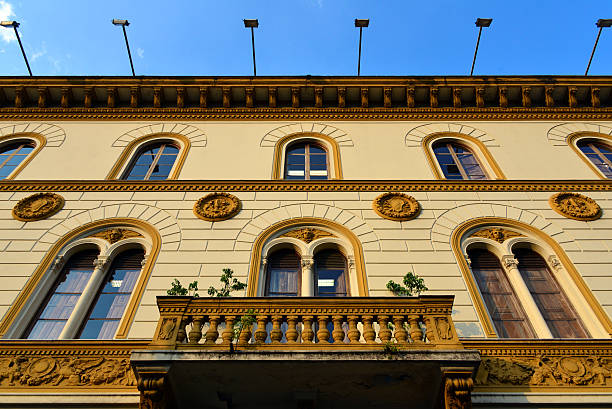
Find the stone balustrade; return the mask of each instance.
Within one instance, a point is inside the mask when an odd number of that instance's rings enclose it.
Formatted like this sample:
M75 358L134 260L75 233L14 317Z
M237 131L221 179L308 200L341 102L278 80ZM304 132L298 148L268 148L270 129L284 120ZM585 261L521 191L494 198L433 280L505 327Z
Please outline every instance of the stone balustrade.
M221 350L225 349L310 350L344 350L383 349L392 352L398 349L414 348L419 349L462 349L451 318L453 296L423 296L419 297L390 297L298 298L294 297L222 298L157 297L160 317L150 348L155 349L202 349Z

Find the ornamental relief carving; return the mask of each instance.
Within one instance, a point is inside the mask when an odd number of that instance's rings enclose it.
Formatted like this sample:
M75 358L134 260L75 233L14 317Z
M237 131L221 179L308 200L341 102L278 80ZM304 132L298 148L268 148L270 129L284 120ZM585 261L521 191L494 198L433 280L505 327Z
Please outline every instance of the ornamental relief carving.
M507 358L483 358L475 379L477 385L536 386L612 386L612 358L596 356L568 356L558 357L540 356L531 359Z
M111 244L115 243L122 240L133 237L144 237L140 233L130 230L117 228L110 229L98 232L91 235L88 237L94 237L103 239L107 241Z
M588 221L598 219L601 215L601 208L594 200L589 197L577 193L565 192L558 193L550 197L549 202L552 209L565 217L577 220Z
M523 235L519 233L501 228L497 227L493 227L491 228L486 228L475 232L469 237L479 237L488 239L493 240L501 244L507 240L514 237L523 237Z
M40 220L50 217L60 211L64 205L64 198L58 194L52 193L37 193L22 199L13 207L12 214L15 219L26 222Z
M377 197L373 202L373 209L378 215L386 219L397 221L404 221L414 219L419 213L421 208L419 202L411 196L401 193L386 193Z
M193 211L196 216L204 220L211 221L220 221L229 219L235 216L241 209L241 202L237 197L228 193L213 193L199 199L194 206Z
M280 237L289 237L296 238L307 243L309 243L320 238L327 237L335 237L332 233L322 230L314 228L299 228L301 229L292 230L281 235Z
M128 358L112 359L101 357L52 357L48 356L42 357L29 357L18 355L13 357L0 359L0 387L27 387L38 386L47 387L52 386L67 387L88 386L86 387L99 386L126 387L136 385L136 379L132 371Z

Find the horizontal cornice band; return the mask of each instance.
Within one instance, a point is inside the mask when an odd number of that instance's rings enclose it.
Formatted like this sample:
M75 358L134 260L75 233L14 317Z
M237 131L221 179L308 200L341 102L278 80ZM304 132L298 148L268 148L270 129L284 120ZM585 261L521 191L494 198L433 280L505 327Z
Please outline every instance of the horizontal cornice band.
M386 181L319 181L315 182L261 181L205 181L181 180L146 182L95 180L97 181L55 181L29 180L27 181L0 181L0 191L18 192L63 191L134 191L180 192L195 191L210 192L223 191L246 192L269 191L276 192L295 191L318 192L377 192L400 191L412 192L443 191L451 192L456 191L522 191L526 192L599 191L612 191L612 180L570 180L548 181L523 180L469 181L420 181L408 180Z

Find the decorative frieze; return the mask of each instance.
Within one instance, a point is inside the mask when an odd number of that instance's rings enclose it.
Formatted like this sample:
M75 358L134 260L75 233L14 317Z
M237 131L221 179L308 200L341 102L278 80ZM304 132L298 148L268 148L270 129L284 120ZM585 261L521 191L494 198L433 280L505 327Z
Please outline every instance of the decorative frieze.
M313 228L302 228L298 229L292 230L281 235L280 237L289 237L296 238L307 243L309 243L320 238L327 237L335 237L332 233L319 229Z
M489 239L497 242L501 244L510 238L515 237L520 237L524 235L513 231L498 227L491 227L475 231L477 232L472 233L470 237L479 237Z
M131 230L118 228L112 228L92 234L90 237L94 237L103 239L107 241L112 244L125 239L133 237L144 237L139 233Z

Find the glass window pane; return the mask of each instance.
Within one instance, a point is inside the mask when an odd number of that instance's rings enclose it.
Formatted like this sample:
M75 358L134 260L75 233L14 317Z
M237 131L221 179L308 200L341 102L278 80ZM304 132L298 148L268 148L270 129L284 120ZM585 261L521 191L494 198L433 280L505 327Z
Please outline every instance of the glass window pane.
M305 145L298 145L296 146L290 147L287 151L288 154L304 154L305 152Z
M326 152L325 150L320 147L319 147L315 145L310 145L310 149L309 149L311 154L325 154Z

